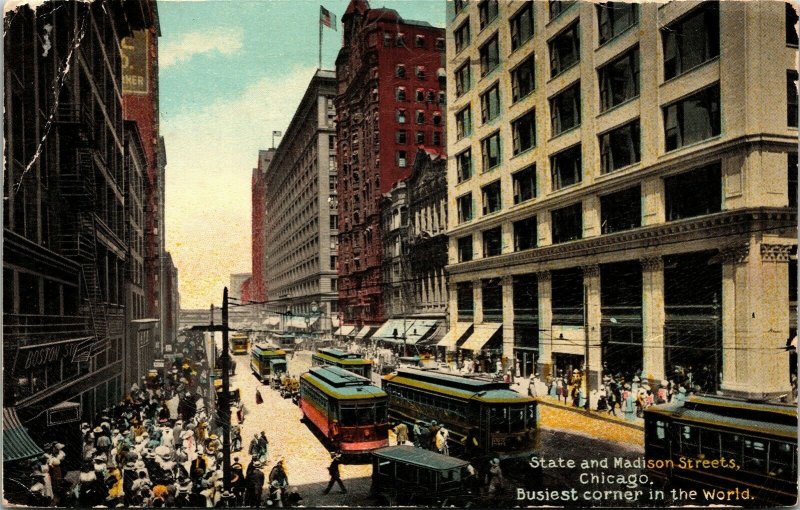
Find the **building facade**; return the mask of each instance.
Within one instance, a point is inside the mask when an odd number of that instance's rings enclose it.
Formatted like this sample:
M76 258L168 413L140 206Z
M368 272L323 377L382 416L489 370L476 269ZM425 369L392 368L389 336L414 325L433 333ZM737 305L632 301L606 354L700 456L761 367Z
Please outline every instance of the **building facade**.
M795 331L796 313L797 94L795 89L796 17L788 4L723 2L648 4L492 1L448 3L448 99L451 127L448 133L450 328L474 328L447 347L493 355L523 375L538 370L543 377L588 368L590 387L595 388L601 372L670 380L707 391L753 394L786 393L790 379L758 367L787 365L789 355L780 349Z
M117 3L101 1L92 3L44 4L35 10L23 5L6 14L5 85L6 148L3 280L4 292L4 406L13 406L23 423L36 423L30 429L38 442L57 439L70 445L79 444L77 420L93 421L98 411L120 400L123 389L124 337L128 296L141 292L128 292L126 272L130 271L127 223L131 220L125 202L131 155L124 125L120 41L131 33L154 25L153 13L146 2ZM53 95L53 83L59 83L58 95Z
M303 316L309 319L295 321L298 330L314 326L318 332L329 332L332 325L332 319L337 313L337 245L336 184L337 176L334 116L335 75L332 71L318 70L313 77L266 171L265 187L266 221L265 231L267 268L266 283L269 292L268 311L283 313L289 312L296 317Z
M252 169L251 190L251 277L246 289L248 300L262 302L267 300L266 272L267 268L265 226L266 228L266 172L275 153L275 148L259 151L257 167Z
M424 22L405 20L392 9L371 9L365 0L352 0L342 18L344 41L336 62L337 92L336 103L339 177L338 194L339 258L339 299L343 322L354 325L381 324L384 319L382 268L382 237L379 205L382 195L388 192L397 181L408 176L417 146L440 147L444 145L442 110L443 102L444 32Z

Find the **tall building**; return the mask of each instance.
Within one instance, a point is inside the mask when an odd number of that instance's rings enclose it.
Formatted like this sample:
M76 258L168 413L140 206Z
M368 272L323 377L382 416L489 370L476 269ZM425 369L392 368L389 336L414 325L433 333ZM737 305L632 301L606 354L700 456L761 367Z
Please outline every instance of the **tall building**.
M756 395L784 393L789 389L788 353L781 349L796 330L797 167L796 16L788 4L777 2L690 2L650 3L528 2L486 0L448 3L448 123L449 238L450 330L442 345L469 355L499 361L525 375L537 369L542 377L588 368L590 387L596 388L601 372L668 380L704 390ZM782 365L785 371L763 370Z
M266 301L267 297L266 275L267 269L265 226L266 226L266 173L275 153L275 148L259 151L257 167L253 169L251 183L251 205L252 209L251 216L251 278L247 286L247 299L259 302Z
M337 93L336 99L339 177L338 193L339 243L339 300L343 321L352 325L379 324L384 321L381 226L379 205L382 195L390 190L395 183L409 174L418 147L442 147L444 143L442 111L444 100L444 31L424 22L403 19L396 11L389 9L371 9L365 0L352 0L342 18L344 41L336 61Z
M100 0L92 3L44 3L35 9L22 5L5 13L5 120L6 133L3 282L4 413L17 414L39 444L57 439L78 450L81 443L77 421L93 421L98 412L119 400L123 390L123 342L127 306L126 271L132 267L128 262L126 194L130 167L126 140L131 140L123 126L122 83L120 42L127 34L154 26L153 12L143 0L120 3ZM4 458L4 465L27 455L22 444L23 450L14 450L20 458Z
M230 273L229 293L229 297L233 298L237 300L243 300L242 295L243 289L246 283L251 279L252 275L251 273Z
M266 171L265 178L266 225L265 229L267 269L266 282L269 293L268 309L272 312L285 313L290 311L293 317L283 325L302 330L309 327L318 332L328 332L337 322L336 267L337 261L336 168L334 118L335 75L332 71L318 70L313 77Z

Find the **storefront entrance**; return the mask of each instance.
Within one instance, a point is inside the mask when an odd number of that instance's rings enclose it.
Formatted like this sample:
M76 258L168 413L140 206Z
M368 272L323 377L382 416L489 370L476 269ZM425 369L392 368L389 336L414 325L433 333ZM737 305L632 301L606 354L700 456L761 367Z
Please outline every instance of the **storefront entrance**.
M517 348L514 349L515 359L515 372L517 377L529 378L531 374L536 373L536 360L538 357L537 351L533 349Z
M555 369L555 374L558 376L571 376L574 370L582 371L584 357L581 355L553 353L553 357Z

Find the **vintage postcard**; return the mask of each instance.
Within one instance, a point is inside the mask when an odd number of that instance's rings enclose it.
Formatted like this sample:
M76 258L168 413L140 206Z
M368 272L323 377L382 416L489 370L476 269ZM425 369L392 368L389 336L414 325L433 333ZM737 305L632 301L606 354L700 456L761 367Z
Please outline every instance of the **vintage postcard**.
M7 0L4 7L3 339L3 507L216 507L780 507L798 500L797 378L798 3L775 0L626 2L491 0Z

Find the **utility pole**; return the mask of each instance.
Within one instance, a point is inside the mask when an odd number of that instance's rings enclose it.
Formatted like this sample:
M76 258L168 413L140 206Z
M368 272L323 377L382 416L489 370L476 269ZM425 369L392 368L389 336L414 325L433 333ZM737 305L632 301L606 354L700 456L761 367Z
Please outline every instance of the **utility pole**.
M588 314L588 288L585 283L583 286L583 313L585 349L585 374L584 372L586 390L585 399L585 409L590 411L590 400L589 396L590 392L589 359L590 352Z
M222 352L221 356L222 372L222 394L219 399L219 412L223 430L223 482L225 490L230 491L231 487L230 426L230 391L229 370L230 364L228 322L228 288L225 287L223 293L222 318Z

